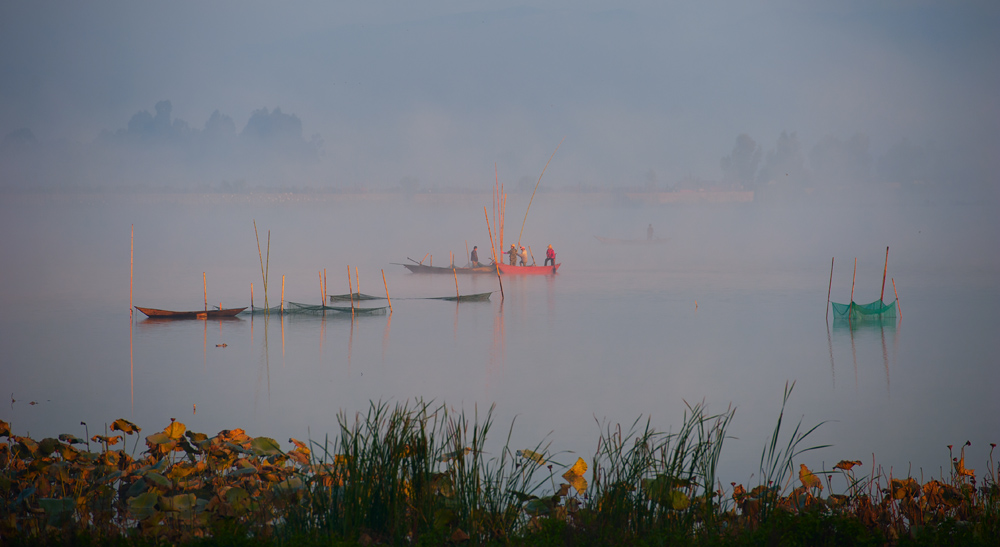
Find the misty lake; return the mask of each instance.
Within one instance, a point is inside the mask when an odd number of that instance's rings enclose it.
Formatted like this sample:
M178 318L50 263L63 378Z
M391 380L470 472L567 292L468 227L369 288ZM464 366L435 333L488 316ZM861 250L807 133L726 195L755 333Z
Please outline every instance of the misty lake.
M775 424L786 382L795 382L785 423L823 424L805 444L833 444L797 460L819 469L847 458L894 468L894 474L938 475L948 463L948 446L971 441L967 466L985 466L990 443L1000 441L1000 315L1000 230L994 205L911 202L859 203L650 205L553 193L536 196L521 237L541 264L546 245L553 244L562 265L557 276L504 277L502 299L495 276L459 276L462 294L494 291L490 302L459 304L423 298L455 294L454 278L411 274L399 265L409 258L447 265L450 251L461 265L474 244L485 258L490 245L483 209L490 195L173 195L126 194L0 195L0 393L0 416L18 434L40 438L65 432L99 434L115 418L126 417L152 434L175 418L194 430L211 434L238 426L253 436L323 440L337 435L337 412L365 412L371 401L437 400L470 414L496 405L492 440L502 444L513 421L512 448L528 448L542 441L590 460L604 425L649 417L656 430L678 429L687 403L705 402L711 412L736 408L720 469L722 482L749 480ZM380 316L242 316L235 320L153 322L130 312L130 231L134 225L134 304L165 309L202 309L204 271L209 305L243 306L264 301L254 220L269 264L269 301L276 304L284 275L286 301L319 304L321 272L325 270L329 294L348 293L348 267L357 269L362 293L384 295L383 270L394 313ZM885 301L899 297L899 322L849 329L824 316L833 256L832 301L849 302L856 257L855 302L878 300L889 246ZM529 195L509 196L505 241L517 240ZM649 223L663 241L656 244L602 244L595 236L641 240Z

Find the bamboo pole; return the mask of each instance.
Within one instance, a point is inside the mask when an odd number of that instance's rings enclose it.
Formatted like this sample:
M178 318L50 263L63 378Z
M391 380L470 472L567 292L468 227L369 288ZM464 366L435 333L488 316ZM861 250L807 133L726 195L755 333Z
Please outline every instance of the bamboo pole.
M265 306L268 307L267 296L267 285L269 274L269 258L270 236L270 230L268 230L267 247L266 251L265 270L264 274L265 296Z
M857 258L855 258L854 269L854 273L852 279L852 288L851 295L850 306L853 306L854 300L853 302L853 297L855 286L856 276L856 272Z
M323 285L322 272L320 271L318 272L319 282L319 286L321 297L321 305L325 305L324 296Z
M384 274L384 269L381 270L381 271L384 283L387 299L390 311L390 315L392 312L391 300L388 292L386 280Z
M353 295L354 291L352 283L351 274L351 269L348 264L347 268L349 284L349 292L351 300L352 316L353 318L354 310L354 299Z
M265 298L265 308L269 307L268 306L267 291L267 281L265 272L263 256L259 242L259 236L255 221L254 219L253 222L255 233L255 237L257 244L260 262L263 284L264 282Z
M457 271L453 265L453 274L455 282L456 290L456 299L460 298L459 288L457 278Z
M355 290L357 293L360 300L360 286L357 267L355 265Z
M900 320L901 318L901 310L899 305L898 294L896 291L895 283L894 282L894 278L891 278L893 288L896 301L897 312L899 316Z
M285 275L282 275L282 282L281 297L281 301L279 305L279 309L282 314L283 312L284 293L285 283Z
M497 258L496 248L494 244L492 229L490 227L489 219L487 211L484 205L484 215L485 215L491 242L491 248L493 256L494 264L497 273L499 286L500 286L501 296L503 301L504 295L500 273L499 264Z
M253 284L251 281L250 286L251 306L251 315L253 312L254 307L253 290Z
M884 272L883 276L882 289L880 295L880 302L884 301L883 300L884 294L885 283L887 272L887 267L889 248L887 245L886 254L886 258Z
M828 290L828 297L826 309L826 317L828 318L829 313L829 309L830 299L832 288L832 278L834 267L834 256L831 260L831 265L830 280Z
M532 266L535 266L535 260L533 256L533 251L532 253L530 245L527 247L532 260Z
M327 273L326 268L324 268L323 273L323 296L324 298L322 304L325 305L328 296L327 283Z
M203 272L203 278L204 298L205 310L207 313L207 277L205 272Z
M133 223L131 230L130 264L130 304L129 308L130 312L130 318L132 315L134 310L133 305L133 286L134 264L134 225Z
M528 212L530 208L534 196L540 183L545 171L551 160L554 156L565 139L565 136L557 146L553 153L550 157L542 171L534 189L528 205L526 211L525 215L519 235L518 240L518 246L520 246L521 239Z

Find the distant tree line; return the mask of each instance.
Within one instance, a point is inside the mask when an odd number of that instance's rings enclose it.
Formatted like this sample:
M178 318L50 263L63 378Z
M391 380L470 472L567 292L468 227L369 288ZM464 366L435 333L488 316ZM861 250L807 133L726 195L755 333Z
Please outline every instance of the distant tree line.
M0 143L1 174L0 187L12 186L54 188L73 187L168 187L180 189L204 189L228 179L249 180L265 185L284 185L296 183L292 179L316 166L322 154L323 142L318 134L305 140L301 120L295 115L265 108L254 111L243 129L238 132L233 118L216 109L200 129L172 116L172 102L165 100L155 103L154 112L142 110L133 115L124 128L103 131L90 143L40 143L30 129L22 128L7 134Z
M806 153L796 132L783 131L772 148L765 153L760 145L746 133L738 135L732 151L720 160L723 184L748 189L756 189L768 186L820 188L861 186L879 183L906 185L934 185L946 183L957 174L957 170L949 166L955 160L936 148L933 143L922 145L915 144L904 138L876 159L871 152L867 134L858 133L845 140L829 135L825 136Z

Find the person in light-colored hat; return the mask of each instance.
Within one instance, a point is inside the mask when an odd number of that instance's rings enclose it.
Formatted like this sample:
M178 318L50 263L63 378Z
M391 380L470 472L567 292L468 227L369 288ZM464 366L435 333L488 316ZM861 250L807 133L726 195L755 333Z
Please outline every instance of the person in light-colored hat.
M521 245L519 254L520 258L520 266L526 266L527 264L527 257L528 255L525 247Z
M509 257L509 264L515 267L518 254L518 251L514 243L512 243L510 248L507 253Z
M550 243L546 251L546 258L544 264L546 266L550 265L555 266L555 257L556 255L552 245Z

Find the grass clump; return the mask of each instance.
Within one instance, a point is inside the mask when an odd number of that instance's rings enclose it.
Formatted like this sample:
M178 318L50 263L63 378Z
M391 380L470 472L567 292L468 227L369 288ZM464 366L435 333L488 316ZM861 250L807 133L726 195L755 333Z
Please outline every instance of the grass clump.
M547 444L512 450L513 422L500 449L486 447L495 408L469 416L432 402L372 403L364 413L338 415L339 434L320 442L289 439L286 448L272 438L248 436L242 429L225 430L213 436L193 432L177 421L144 438L145 450L137 454L142 429L127 420L116 420L105 434L82 439L69 434L37 440L13 434L8 423L0 423L0 545L237 545L254 546L483 545L880 545L993 544L1000 535L1000 483L992 450L986 472L978 476L965 466L964 446L951 455L950 474L927 481L895 477L874 465L867 475L855 475L861 461L843 460L828 470L812 470L796 460L804 453L824 446L804 444L819 426L803 429L801 419L786 438L783 415L793 386L786 386L775 430L762 452L756 484L723 486L716 472L734 410L711 415L703 404L687 404L679 430L660 433L646 418L628 426L599 424L600 433L593 459L560 462ZM834 475L846 479L846 491L832 494Z

